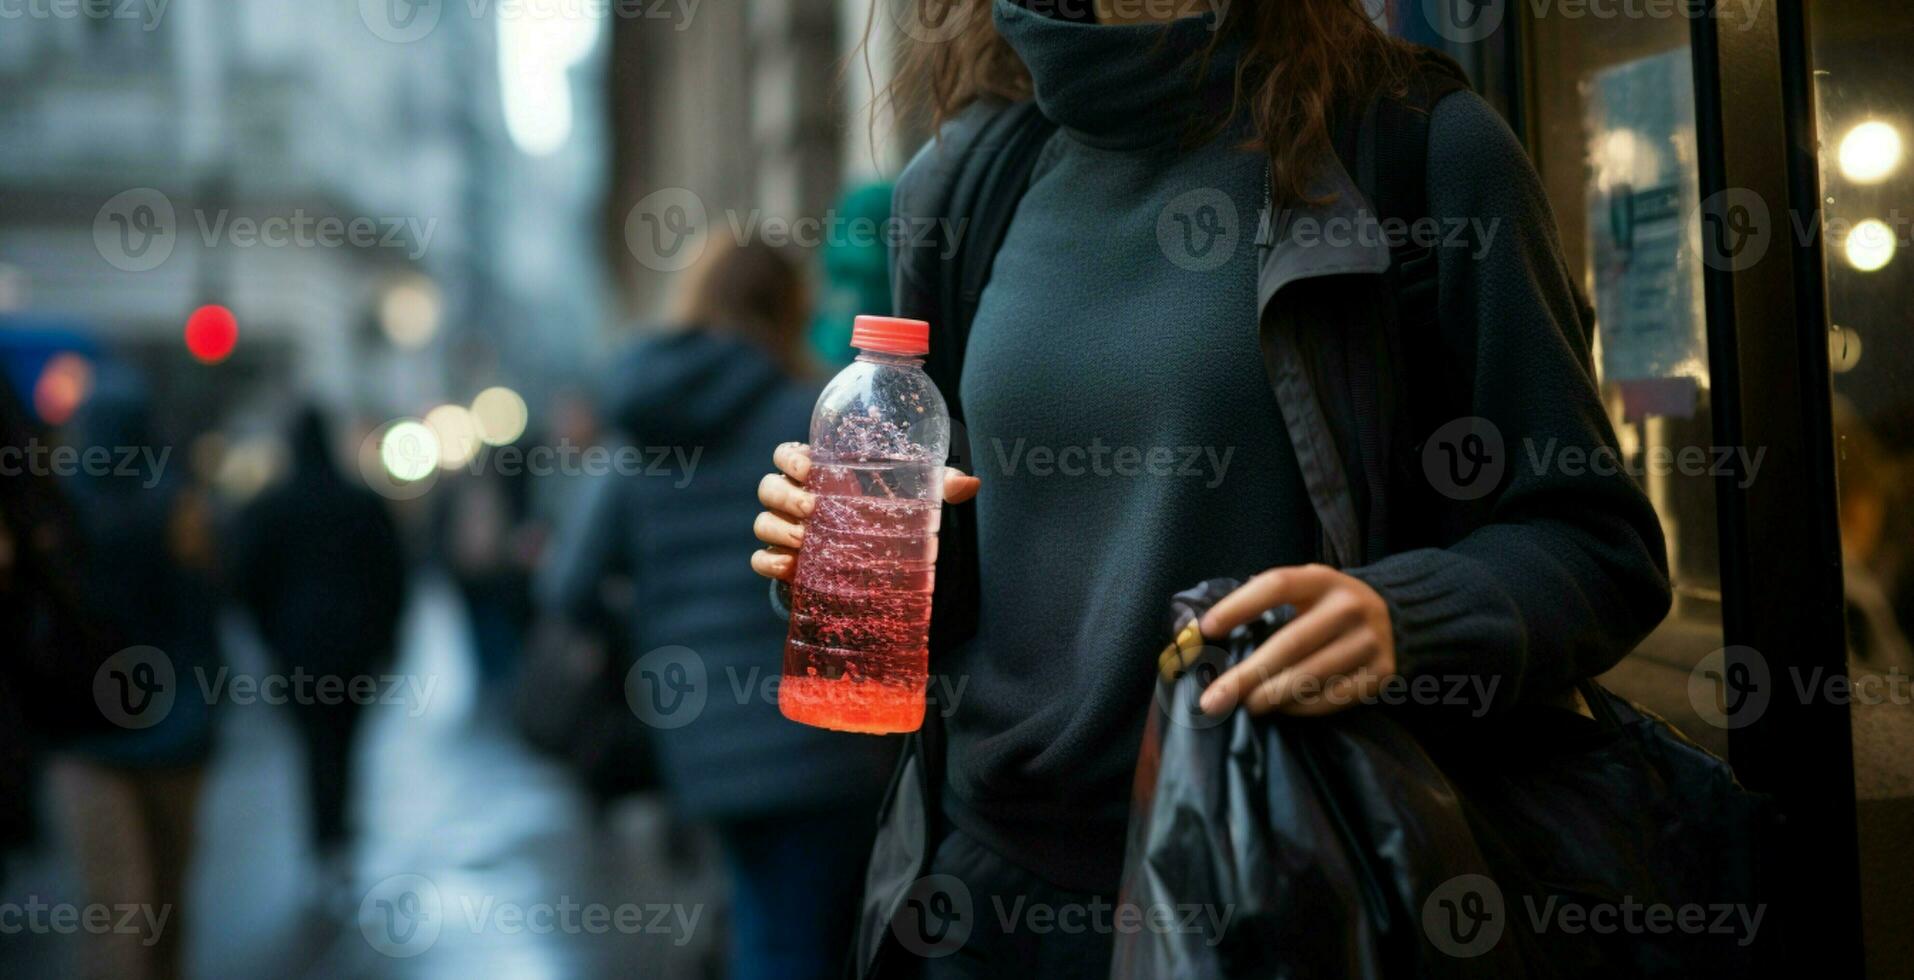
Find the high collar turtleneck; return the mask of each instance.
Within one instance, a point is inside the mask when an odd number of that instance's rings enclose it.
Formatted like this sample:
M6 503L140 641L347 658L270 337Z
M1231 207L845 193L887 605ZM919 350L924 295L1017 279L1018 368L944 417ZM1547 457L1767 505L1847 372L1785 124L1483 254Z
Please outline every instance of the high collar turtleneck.
M1193 119L1224 111L1229 103L1236 48L1227 42L1219 45L1200 81L1197 77L1199 53L1211 41L1216 19L1214 14L1181 18L1167 24L1106 26L1045 16L1015 0L994 0L996 28L1023 61L1031 75L1039 108L1045 116L1087 143L1112 147L1139 147L1183 137Z

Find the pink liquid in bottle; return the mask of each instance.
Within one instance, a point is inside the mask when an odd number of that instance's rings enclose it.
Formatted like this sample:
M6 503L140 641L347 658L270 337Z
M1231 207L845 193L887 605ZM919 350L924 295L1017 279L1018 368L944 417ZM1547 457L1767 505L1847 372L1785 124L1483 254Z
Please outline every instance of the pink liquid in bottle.
M924 326L899 338L869 329L867 321L910 324L914 322L861 317L852 342L865 351L821 396L812 426L812 465L806 488L816 495L816 508L807 521L792 585L791 616L777 701L784 716L814 726L852 732L885 733L913 731L922 725L928 676L927 646L948 425L942 398L918 365Z

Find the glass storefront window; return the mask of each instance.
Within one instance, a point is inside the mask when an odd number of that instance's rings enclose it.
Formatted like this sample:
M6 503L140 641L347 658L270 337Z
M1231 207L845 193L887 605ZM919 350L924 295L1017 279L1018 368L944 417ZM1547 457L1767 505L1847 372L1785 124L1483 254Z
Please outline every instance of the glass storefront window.
M1907 975L1914 965L1914 881L1914 716L1908 690L1914 662L1908 637L1914 626L1914 487L1909 480L1914 454L1914 279L1909 271L1909 206L1914 200L1914 80L1906 70L1910 33L1905 10L1864 0L1822 0L1809 8L1820 163L1840 519L1849 643L1848 655L1866 948L1871 976Z
M1688 465L1696 459L1714 460L1699 240L1699 182L1689 20L1681 16L1605 18L1573 17L1556 10L1551 16L1530 14L1524 25L1528 64L1547 68L1529 73L1525 121L1532 149L1562 232L1565 255L1596 311L1596 361L1600 383L1628 465L1639 478L1662 518L1676 598L1673 613L1635 653L1601 680L1612 690L1657 710L1702 744L1726 756L1728 738L1719 713L1691 700L1689 679L1708 656L1723 647L1714 478L1707 466Z

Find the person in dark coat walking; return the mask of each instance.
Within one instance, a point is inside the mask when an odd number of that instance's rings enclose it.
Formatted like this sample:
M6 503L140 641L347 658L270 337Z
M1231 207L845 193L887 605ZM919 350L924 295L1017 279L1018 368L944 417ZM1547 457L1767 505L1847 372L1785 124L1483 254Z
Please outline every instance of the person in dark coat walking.
M349 481L336 466L324 417L312 406L299 411L289 433L291 464L286 480L264 493L239 514L232 571L235 591L253 616L278 671L308 676L289 686L294 720L307 750L311 840L323 887L350 885L350 838L346 814L353 742L363 710L363 697L353 696L354 678L370 676L390 665L405 594L405 564L397 529L384 501L368 488Z
M754 511L761 446L802 437L819 388L800 373L807 304L801 273L776 249L757 243L715 248L691 274L680 332L638 344L615 370L609 419L623 431L626 465L596 480L560 537L539 584L546 606L576 615L590 611L603 577L622 570L632 580L631 661L623 672L630 706L646 724L674 810L715 825L725 854L732 895L731 977L835 977L843 965L877 805L899 747L894 739L828 732L787 721L774 702L786 624L770 602L765 584L738 561L741 525Z
M153 422L151 401L142 381L125 368L101 367L94 390L68 430L68 444L88 453L105 449L116 461L130 451L146 464L135 468L84 466L65 482L78 520L83 616L125 646L101 663L93 678L94 709L110 723L103 730L63 740L48 773L49 795L93 901L167 910L170 921L154 926L151 936L116 932L86 946L80 972L83 976L165 978L182 974L184 884L191 864L205 766L214 749L212 709L203 681L220 661L211 552L198 496L167 467L171 448Z

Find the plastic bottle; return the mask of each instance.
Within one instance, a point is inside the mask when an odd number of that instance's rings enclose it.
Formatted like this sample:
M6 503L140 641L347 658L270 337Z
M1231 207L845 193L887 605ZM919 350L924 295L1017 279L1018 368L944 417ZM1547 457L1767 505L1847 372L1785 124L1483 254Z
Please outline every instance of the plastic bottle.
M921 367L930 336L927 322L892 317L857 316L850 344L861 352L821 393L810 422L811 468L806 487L817 497L797 557L791 592L791 612L777 702L785 717L818 727L865 733L908 732L922 726L928 675L927 641L949 428L945 400Z

